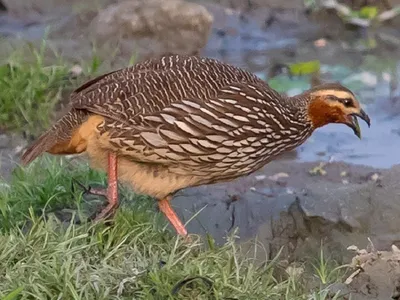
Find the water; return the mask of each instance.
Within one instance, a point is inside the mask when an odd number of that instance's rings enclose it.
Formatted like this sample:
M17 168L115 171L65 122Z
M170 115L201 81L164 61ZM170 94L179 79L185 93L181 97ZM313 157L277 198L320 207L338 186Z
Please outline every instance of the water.
M317 130L307 142L298 149L295 159L301 161L313 161L317 160L332 161L344 161L350 163L366 165L381 168L387 168L400 163L398 152L400 148L400 89L396 89L396 84L400 75L400 53L396 47L390 48L375 44L380 42L373 37L350 32L343 33L343 37L328 40L326 47L315 47L314 42L320 36L317 28L311 26L307 22L290 30L281 29L277 25L273 29L261 30L256 22L242 22L232 14L225 23L217 22L218 30L213 32L206 50L206 55L211 56L248 69L267 81L271 82L271 72L277 65L312 60L319 60L321 64L321 79L325 81L339 81L353 91L371 118L371 128L361 121L362 137L360 141L347 126L340 124L332 124ZM280 74L273 79L274 86L282 87L290 95L296 94L310 87L310 76L300 76L289 78L287 74ZM236 34L226 34L221 36L221 28L227 28Z

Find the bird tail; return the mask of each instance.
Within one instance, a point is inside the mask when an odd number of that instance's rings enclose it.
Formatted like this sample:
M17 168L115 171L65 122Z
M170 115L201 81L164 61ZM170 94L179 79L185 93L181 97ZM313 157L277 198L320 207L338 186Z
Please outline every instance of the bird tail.
M71 138L75 129L79 127L79 125L83 123L87 116L87 113L81 110L72 109L72 110L55 123L52 128L43 134L29 146L29 148L22 154L21 161L24 166L28 164L44 152L48 151L56 145L64 142L68 142Z

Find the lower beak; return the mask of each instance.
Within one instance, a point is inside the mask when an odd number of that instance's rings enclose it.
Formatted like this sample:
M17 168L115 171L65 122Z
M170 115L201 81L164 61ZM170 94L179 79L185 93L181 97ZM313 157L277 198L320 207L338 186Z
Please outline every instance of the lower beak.
M349 116L349 121L347 124L349 127L353 129L355 135L361 139L361 130L357 118L359 118L363 120L367 123L368 127L370 127L370 120L369 116L365 113L365 111L361 109L359 113L353 113L350 115Z

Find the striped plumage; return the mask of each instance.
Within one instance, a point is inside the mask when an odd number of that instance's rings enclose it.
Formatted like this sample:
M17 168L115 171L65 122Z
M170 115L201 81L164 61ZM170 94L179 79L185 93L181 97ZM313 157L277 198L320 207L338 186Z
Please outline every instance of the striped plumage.
M361 110L351 91L337 84L330 84L315 88L295 97L287 97L280 95L259 78L244 70L208 58L173 55L143 62L131 67L106 74L90 81L79 88L71 96L71 110L25 152L22 161L28 163L44 151L56 154L81 153L86 150L94 166L107 169L107 154L115 153L118 160L118 178L132 184L137 191L162 199L185 187L227 180L252 173L285 151L291 150L305 141L316 127L324 126L321 121L346 123L340 114L343 99L352 99L351 113L361 115ZM325 102L328 96L336 97L338 101Z

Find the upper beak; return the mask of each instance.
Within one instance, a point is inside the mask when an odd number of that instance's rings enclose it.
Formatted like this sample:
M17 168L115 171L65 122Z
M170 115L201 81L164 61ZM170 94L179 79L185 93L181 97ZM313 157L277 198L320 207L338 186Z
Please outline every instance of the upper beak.
M361 139L361 130L357 118L359 118L363 120L367 123L368 127L370 127L370 119L368 115L366 114L364 110L360 109L360 112L358 113L353 113L349 115L349 121L347 124L349 127L353 129L355 135Z

